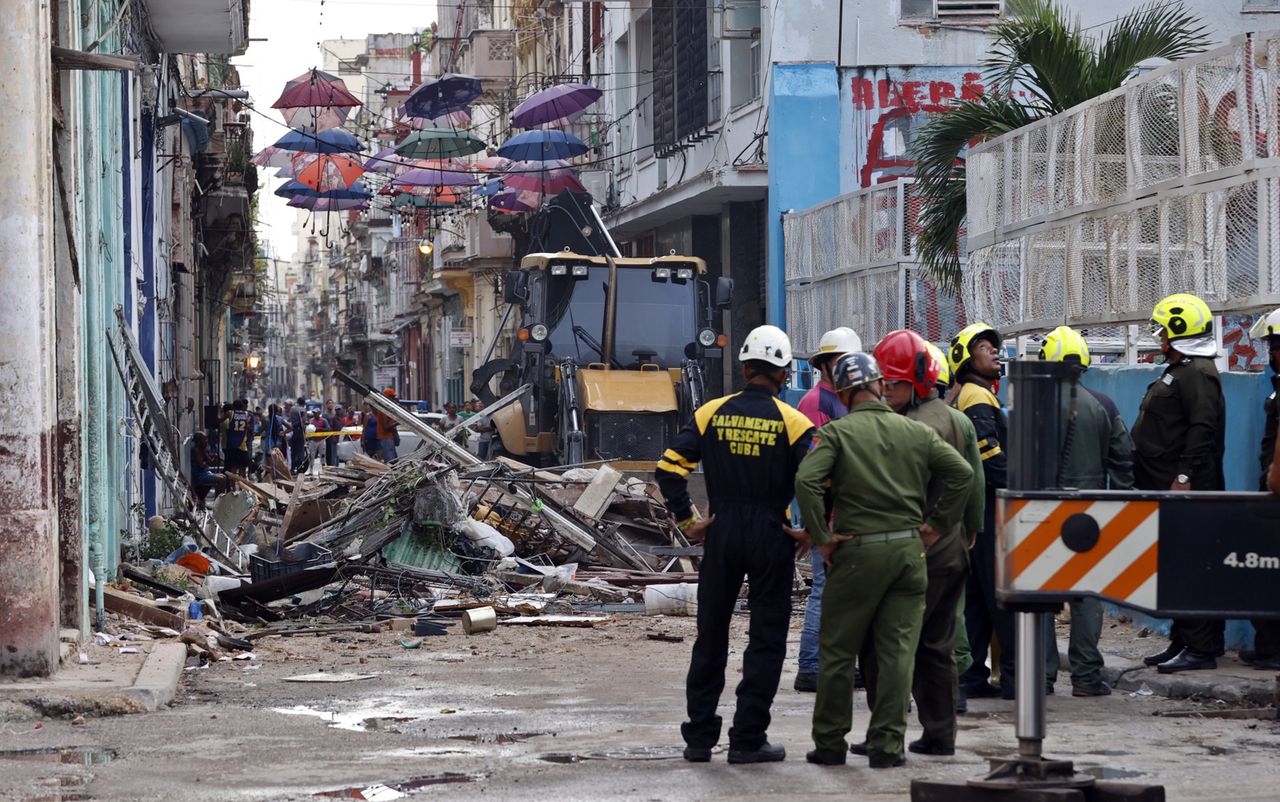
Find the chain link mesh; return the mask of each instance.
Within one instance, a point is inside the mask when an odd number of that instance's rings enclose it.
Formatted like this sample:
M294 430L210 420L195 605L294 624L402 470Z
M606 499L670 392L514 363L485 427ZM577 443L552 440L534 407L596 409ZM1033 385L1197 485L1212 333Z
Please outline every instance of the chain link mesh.
M1280 303L1280 167L1256 159L1280 157L1280 35L1258 34L1154 72L1072 110L974 147L967 156L969 255L962 277L962 298L971 319L982 319L1010 333L1029 332L1048 323L1097 328L1144 322L1158 299L1175 292L1194 292L1219 310L1254 309Z

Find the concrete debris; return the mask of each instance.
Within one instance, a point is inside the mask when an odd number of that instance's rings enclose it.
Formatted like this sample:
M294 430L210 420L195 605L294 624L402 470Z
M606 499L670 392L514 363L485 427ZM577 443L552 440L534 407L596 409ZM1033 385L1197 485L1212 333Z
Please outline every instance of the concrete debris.
M211 501L211 515L234 542L239 553L221 554L191 538L167 558L126 566L127 588L108 588L109 608L138 620L153 637L178 637L188 650L188 667L206 667L239 657L251 660L253 643L260 638L382 630L395 632L404 648L424 648L422 637L442 634L460 622L469 635L508 625L598 626L611 620L601 609L644 613L646 589L671 585L683 600L701 552L681 535L652 482L609 467L536 468L505 457L483 462L429 433L414 454L388 464L360 455L335 467L316 464L301 476L279 471L260 482L236 477L234 488ZM405 419L401 429L414 430L418 421Z

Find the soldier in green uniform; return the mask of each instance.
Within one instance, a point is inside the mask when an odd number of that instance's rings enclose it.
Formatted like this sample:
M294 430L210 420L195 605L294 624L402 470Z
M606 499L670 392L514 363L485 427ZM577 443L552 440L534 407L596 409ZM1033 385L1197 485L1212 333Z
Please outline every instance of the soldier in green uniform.
M851 730L854 662L868 633L875 638L878 686L866 737L870 767L885 768L904 764L903 748L914 662L926 602L927 580L925 549L960 522L974 475L966 460L927 426L898 415L883 402L884 383L879 366L871 355L855 352L841 357L835 365L834 386L850 413L824 427L821 440L801 465L796 480L796 497L813 542L829 563L819 639L819 681L813 721L814 749L807 754L807 761L823 765L844 764L847 752L846 734ZM828 527L824 496L830 480L835 525ZM941 489L925 523L926 500L931 481Z
M873 352L885 378L885 402L896 411L931 428L968 461L974 474L963 521L944 534L926 553L928 587L920 637L915 656L912 690L924 734L907 746L910 751L921 754L954 755L958 690L957 666L953 654L958 627L955 611L965 592L969 544L984 525L985 484L975 428L967 416L940 400L935 384L943 363L931 355L926 341L914 331L898 330L885 335ZM873 638L868 638L860 655L869 701L876 697L878 680ZM936 500L941 488L931 481L928 498L931 505ZM851 753L867 755L866 743L850 746Z

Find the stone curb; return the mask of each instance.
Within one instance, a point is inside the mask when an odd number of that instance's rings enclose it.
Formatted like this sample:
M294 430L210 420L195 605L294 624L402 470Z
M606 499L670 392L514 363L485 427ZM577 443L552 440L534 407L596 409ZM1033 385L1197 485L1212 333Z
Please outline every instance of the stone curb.
M132 686L124 691L125 695L136 700L144 706L149 713L172 701L175 697L178 683L183 672L187 651L184 643L157 643L148 655Z
M1161 674L1153 667L1147 667L1141 662L1108 654L1103 672L1104 679L1115 689L1132 692L1141 690L1144 686L1155 695L1181 699L1195 697L1221 700L1229 704L1270 704L1275 700L1277 693L1277 676L1259 670L1257 679L1227 676L1211 671L1193 671L1174 674Z

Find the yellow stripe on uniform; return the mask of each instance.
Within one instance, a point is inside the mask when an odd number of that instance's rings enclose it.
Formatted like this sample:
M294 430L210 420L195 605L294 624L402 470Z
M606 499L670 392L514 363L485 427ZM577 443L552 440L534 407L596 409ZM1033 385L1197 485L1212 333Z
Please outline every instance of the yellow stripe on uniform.
M668 460L664 457L657 462L656 470L669 472L684 477L688 477L692 471Z
M686 459L673 449L667 449L662 455L661 459L668 461L689 469L693 470L697 468L697 463Z
M793 445L807 432L814 428L812 422L801 412L775 397L774 400L785 424L789 443Z
M990 458L1000 455L1002 452L998 445L994 445L988 450L984 451L980 451L980 458L984 461Z
M729 395L711 400L694 411L694 419L697 430L699 434L705 434L712 418L719 409L722 406L730 399L736 397L739 393Z

